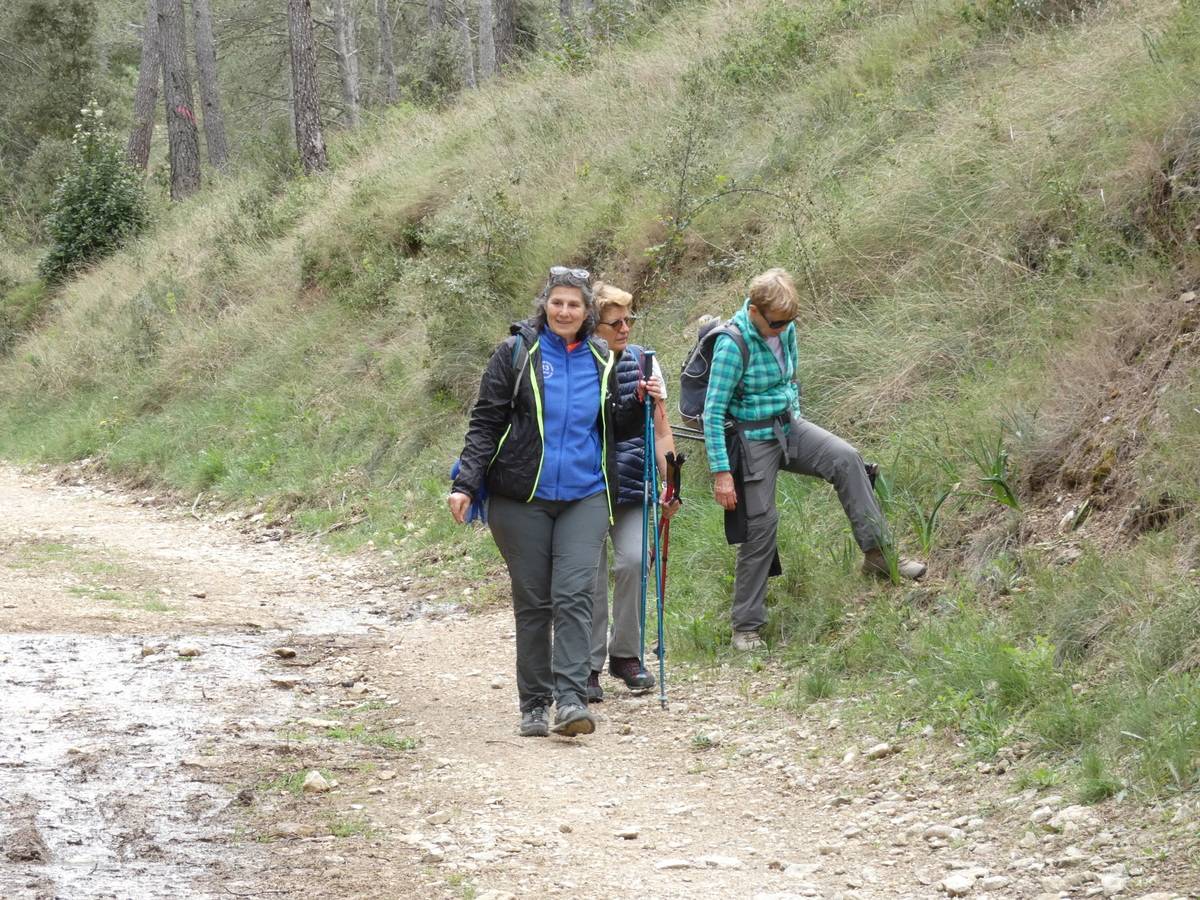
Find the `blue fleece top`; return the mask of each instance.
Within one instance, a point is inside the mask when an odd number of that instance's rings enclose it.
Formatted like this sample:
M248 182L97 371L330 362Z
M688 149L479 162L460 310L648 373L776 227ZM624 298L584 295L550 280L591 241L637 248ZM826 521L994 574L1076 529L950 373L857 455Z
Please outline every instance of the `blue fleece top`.
M600 405L600 377L595 360L586 341L581 341L570 353L563 339L544 326L542 330L539 350L543 384L544 455L541 474L535 497L546 500L579 500L605 489L602 461L602 441L599 427Z

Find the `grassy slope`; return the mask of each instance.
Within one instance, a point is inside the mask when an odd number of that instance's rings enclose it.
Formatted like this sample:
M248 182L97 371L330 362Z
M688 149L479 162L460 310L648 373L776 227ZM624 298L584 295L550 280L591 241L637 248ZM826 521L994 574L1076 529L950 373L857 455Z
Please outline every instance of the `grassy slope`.
M855 573L844 521L825 486L794 481L783 488L785 576L772 587L772 641L796 663L797 678L779 702L805 704L833 694L876 697L867 706L906 730L930 721L959 728L982 756L1027 741L1095 800L1124 784L1143 792L1193 788L1200 773L1200 609L1194 528L1183 520L1133 542L1116 525L1131 505L1195 505L1198 428L1190 403L1199 371L1188 307L1167 302L1196 279L1195 241L1171 222L1195 220L1187 200L1147 209L1157 174L1188 154L1200 44L1197 8L1158 1L1099 9L1071 28L1035 27L997 14L981 24L961 2L750 2L688 6L582 73L546 68L471 95L446 115L407 110L334 143L335 175L306 183L247 173L170 212L153 235L65 288L42 328L0 361L0 454L28 459L100 456L114 472L226 498L260 497L312 530L350 521L337 540L394 546L430 566L465 552L482 571L496 564L487 538L450 528L440 500L484 353L521 313L548 262L576 260L640 290L643 338L677 366L698 313L731 310L748 276L774 263L790 266L810 288L802 344L806 408L815 420L845 433L888 465L891 518L902 546L928 545L941 580L915 592L864 584ZM724 651L732 558L696 458L673 548L672 647L708 659ZM993 470L1022 503L1012 510L981 480L1000 440L1010 465ZM1092 521L1063 537L1056 528L1063 511L1091 495ZM960 485L930 526L936 497ZM1115 397L1137 394L1150 402L1123 408ZM1146 371L1170 357L1146 392ZM1064 546L1084 556L1062 567Z

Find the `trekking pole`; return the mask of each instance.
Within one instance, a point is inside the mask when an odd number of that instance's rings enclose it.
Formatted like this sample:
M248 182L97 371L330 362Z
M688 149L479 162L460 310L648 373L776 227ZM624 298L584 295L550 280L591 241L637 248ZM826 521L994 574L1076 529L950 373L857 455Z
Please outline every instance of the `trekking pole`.
M652 526L653 550L659 666L660 673L659 682L660 689L659 696L661 707L666 710L667 704L665 692L665 656L663 615L664 611L663 581L664 573L660 536L659 485L654 420L654 400L646 403L646 417L644 447L644 463L646 471L646 487L649 503L647 509L650 514L644 517L646 524ZM645 350L644 375L648 379L653 371L654 350Z
M649 565L651 519L657 498L654 490L657 469L654 451L653 400L648 395L645 399L643 482L642 510L643 514L641 552L639 607L639 665L645 670L646 595ZM643 365L642 378L649 379L653 372L653 355L652 351L643 353Z
M670 517L662 517L659 523L659 552L655 558L661 559L661 569L658 579L657 610L658 618L658 644L656 649L659 665L660 704L663 709L667 709L667 701L665 683L665 599L669 557ZM665 495L667 505L682 503L681 490L681 467L686 458L684 454L677 455L670 451L666 456L666 475L667 483Z

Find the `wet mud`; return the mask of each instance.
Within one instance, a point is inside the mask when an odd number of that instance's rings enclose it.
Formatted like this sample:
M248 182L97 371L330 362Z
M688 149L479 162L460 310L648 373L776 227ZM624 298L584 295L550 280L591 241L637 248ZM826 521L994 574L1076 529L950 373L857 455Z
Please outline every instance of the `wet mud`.
M268 639L226 634L189 637L187 643L205 647L201 656L181 658L170 641L84 635L0 634L0 828L7 853L0 861L0 896L11 897L213 897L213 878L224 873L224 844L236 838L223 812L236 796L205 774L220 763L214 735L231 729L243 737L267 737L289 710L289 695L274 696L267 709L259 708L245 685L264 679L262 662ZM35 833L43 852L19 852L26 847L36 847ZM143 657L143 646L162 650Z

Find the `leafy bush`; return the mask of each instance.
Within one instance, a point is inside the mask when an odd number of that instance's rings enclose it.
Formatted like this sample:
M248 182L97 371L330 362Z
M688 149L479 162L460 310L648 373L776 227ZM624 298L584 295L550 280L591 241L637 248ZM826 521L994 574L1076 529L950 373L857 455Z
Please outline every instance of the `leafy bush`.
M60 282L75 270L112 252L127 239L141 231L148 219L146 200L137 174L125 161L121 148L103 124L103 111L94 102L81 110L82 120L77 124L71 166L59 182L44 228L53 244L39 266L40 273L48 283Z

